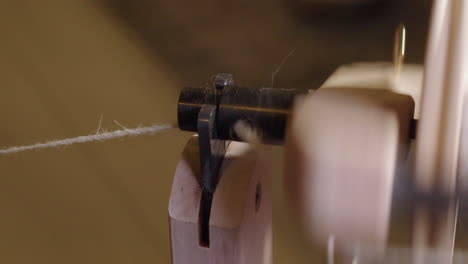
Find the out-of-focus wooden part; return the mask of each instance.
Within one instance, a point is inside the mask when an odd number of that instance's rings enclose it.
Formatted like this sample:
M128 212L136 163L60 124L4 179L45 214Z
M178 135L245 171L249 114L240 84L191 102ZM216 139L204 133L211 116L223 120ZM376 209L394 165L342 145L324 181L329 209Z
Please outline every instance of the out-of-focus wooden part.
M393 92L411 96L415 103L414 118L419 119L420 97L422 86L424 68L420 65L414 64L407 64L401 65L401 69L398 75L395 72L395 67L394 63L384 62L357 62L340 66L325 82L320 89L331 88L359 88L383 90L391 90Z
M199 183L200 171L198 148L198 137L192 137L186 146L176 170L169 205L169 214L172 254L172 263L177 264L194 263L213 264L217 263L234 264L271 264L271 182L269 170L265 157L261 156L247 143L231 142L227 150L220 173L221 177L214 196L210 222L210 248L199 246L199 206L201 191Z
M424 192L438 192L449 195L453 194L456 190L457 173L460 149L460 137L463 113L463 102L465 94L466 53L468 22L468 3L464 0L437 0L434 4L427 51L423 94L421 98L421 116L418 126L415 159L415 180L418 190ZM426 263L425 250L434 248L448 254L439 254L437 263L449 263L452 259L455 235L457 203L454 199L444 212L438 209L437 214L429 208L417 208L414 225L413 246L419 254L415 254L415 263Z
M318 89L296 104L286 143L286 162L285 179L288 183L288 192L292 200L290 204L298 207L301 218L309 232L324 245L329 238L333 238L335 246L347 254L354 254L356 249L372 249L374 253L382 253L386 243L391 205L393 180L398 161L405 159L409 140L409 125L413 115L414 103L411 97L386 90L374 89L340 88Z
M457 17L458 10L467 5L460 1L437 1L434 9L431 30L431 35L428 47L421 107L421 114L417 136L418 140L416 151L416 179L421 190L432 191L435 185L439 185L444 191L453 192L455 180L459 138L461 124L462 106L464 96L463 59L465 61L461 38L466 36L462 29L457 31L454 23L461 22ZM458 7L451 6L458 2Z

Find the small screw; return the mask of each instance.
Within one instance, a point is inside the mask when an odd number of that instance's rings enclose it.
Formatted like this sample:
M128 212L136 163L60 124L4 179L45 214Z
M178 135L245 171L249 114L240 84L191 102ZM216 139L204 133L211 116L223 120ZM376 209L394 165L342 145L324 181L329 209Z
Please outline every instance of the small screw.
M229 85L233 85L234 84L233 75L228 73L218 73L218 74L214 76L213 83L216 89L222 89L227 86Z

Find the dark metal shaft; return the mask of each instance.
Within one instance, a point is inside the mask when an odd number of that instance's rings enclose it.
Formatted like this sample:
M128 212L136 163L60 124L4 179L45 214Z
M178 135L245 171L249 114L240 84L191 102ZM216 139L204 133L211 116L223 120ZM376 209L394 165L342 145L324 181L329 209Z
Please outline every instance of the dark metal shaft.
M198 113L204 104L217 104L216 134L219 139L240 141L239 136L235 133L233 128L237 121L245 121L258 131L263 142L271 144L281 144L284 139L287 120L291 112L295 97L299 94L303 94L307 91L291 89L267 88L255 88L235 86L227 86L220 90L188 87L183 89L180 95L178 106L178 125L181 130L197 132L197 121Z

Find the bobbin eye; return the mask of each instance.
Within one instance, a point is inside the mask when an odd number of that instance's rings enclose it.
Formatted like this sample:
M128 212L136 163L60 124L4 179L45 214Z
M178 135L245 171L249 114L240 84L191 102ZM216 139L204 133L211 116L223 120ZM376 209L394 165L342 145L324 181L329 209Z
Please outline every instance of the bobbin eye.
M262 186L260 182L258 182L256 186L255 197L255 212L258 212L260 208L261 204L262 196Z

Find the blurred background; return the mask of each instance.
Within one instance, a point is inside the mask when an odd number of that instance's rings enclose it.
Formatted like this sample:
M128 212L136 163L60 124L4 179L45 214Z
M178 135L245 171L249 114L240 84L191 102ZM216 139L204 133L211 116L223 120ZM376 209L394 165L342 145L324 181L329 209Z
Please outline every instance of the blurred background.
M168 0L1 0L0 5L0 146L5 147L95 133L102 115L102 129L113 130L118 128L114 120L128 127L158 123L175 123L178 92L184 86L206 85L213 74L220 72L233 73L237 83L250 86L269 86L289 88L315 89L341 64L359 61L392 61L394 31L399 23L405 23L407 31L407 63L423 63L431 0L383 0L377 5L338 8L330 1L329 5L313 4L311 0L200 0L196 1ZM0 156L0 263L170 263L170 252L167 207L172 179L177 161L190 134L173 130L155 135ZM282 196L282 179L280 173L275 177L274 224L274 263L309 263L314 253L304 241L287 213L287 207ZM278 147L271 163L280 167L282 149ZM288 56L273 82L272 74Z

